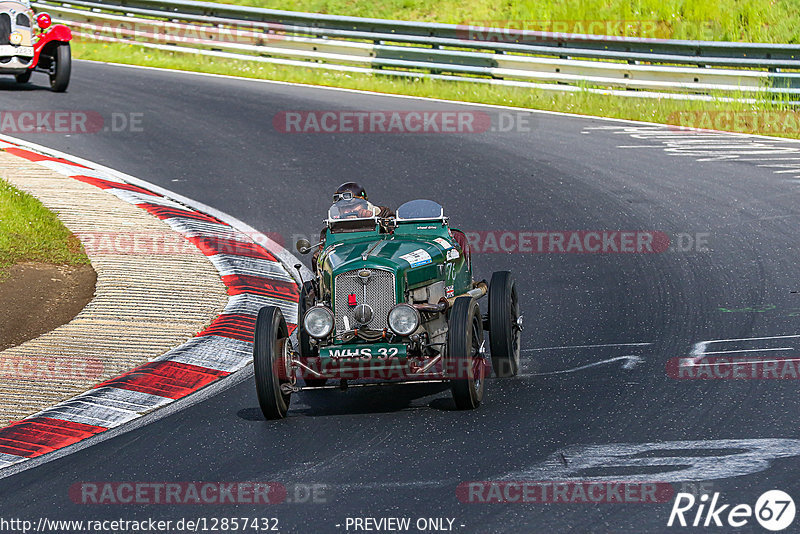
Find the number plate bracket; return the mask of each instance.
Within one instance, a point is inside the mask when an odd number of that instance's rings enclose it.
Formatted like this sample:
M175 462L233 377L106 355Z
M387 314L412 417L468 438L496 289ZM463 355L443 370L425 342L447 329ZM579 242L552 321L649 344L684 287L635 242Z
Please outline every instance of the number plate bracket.
M320 349L320 359L346 360L363 360L380 359L401 358L403 359L407 357L407 347L403 344L371 344L367 345L346 345L325 347Z

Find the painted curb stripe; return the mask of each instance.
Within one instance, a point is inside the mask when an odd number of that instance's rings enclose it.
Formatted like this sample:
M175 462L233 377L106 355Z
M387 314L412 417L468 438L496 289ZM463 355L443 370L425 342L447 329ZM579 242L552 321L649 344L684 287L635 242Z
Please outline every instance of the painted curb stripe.
M288 323L296 324L298 322L297 311L297 305L293 302L264 296L260 296L246 293L242 293L231 297L223 312L225 314L246 314L256 316L261 308L268 305L280 307Z
M142 194L136 192L114 188L105 191L113 194L123 201L136 205L143 204L155 204L172 207L180 209L188 209L177 202L164 197L156 196L152 193Z
M136 205L162 220L177 217L181 217L195 219L220 224L225 224L212 216L183 208L177 208L148 203L144 203Z
M274 254L246 234L213 216L99 170L2 141L0 149L43 166L53 171L95 186L158 217L195 246L214 264L228 289L229 299L224 311L202 332L185 343L117 377L98 384L95 388L0 429L0 469L66 447L111 428L117 427L196 391L246 366L252 359L252 344L256 313L265 305L280 306L291 332L296 328L298 289L293 279Z
M27 459L26 457L4 453L0 453L0 469L14 464L23 461Z
M90 391L41 412L40 416L75 422L113 428L138 417L172 401L170 398L141 392L110 387L101 387Z
M42 417L35 417L14 423L5 428L0 440L0 452L28 458L33 458L72 444L103 431L108 428Z
M219 254L234 254L238 256L258 258L276 262L278 261L276 257L257 244L221 238L206 236L193 236L186 238L190 241L205 254L208 256L213 256Z
M207 236L215 237L246 242L251 242L251 239L247 236L227 225L220 223L212 223L201 221L177 218L174 218L163 221L176 231L188 237Z
M33 162L47 162L45 161L61 163L75 167L86 168L85 166L65 160L66 159L47 156L30 150L12 147L8 147L3 150L9 153L18 156Z
M96 387L113 387L145 393L173 399L178 399L204 387L214 381L229 374L224 372L195 365L171 361L158 361L145 364L114 379L101 383Z
M294 285L294 281L281 264L276 261L226 254L219 254L208 257L215 266L223 278L226 276L247 276L266 279L281 280L288 282Z
M83 176L100 179L115 184L127 184L127 183L102 171L83 167L77 169L78 173L76 175L76 165L59 161L43 160L36 163L50 170L68 177ZM148 191L147 195L150 199L155 193Z
M71 177L77 180L97 187L101 189L119 189L155 196L155 194L135 185L125 184L88 176L79 175L71 176Z
M240 314L222 314L207 329L197 335L200 336L214 335L249 342L253 342L256 317L252 315Z
M300 298L295 284L291 282L276 280L270 280L254 276L244 275L229 275L222 277L224 283L229 289L229 295L236 295L247 293L277 298L297 302Z
M252 357L253 343L230 338L212 335L201 337L196 337L186 343L157 359L196 365L229 373L233 373L248 364Z

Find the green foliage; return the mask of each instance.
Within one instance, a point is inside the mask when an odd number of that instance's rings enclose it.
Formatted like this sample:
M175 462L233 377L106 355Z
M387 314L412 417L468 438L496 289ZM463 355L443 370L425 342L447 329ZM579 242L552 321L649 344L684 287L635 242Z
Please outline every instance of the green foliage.
M383 0L379 3L372 0L227 0L231 3L268 8L342 15L464 24L479 22L485 26L492 20L501 26L523 26L533 29L546 29L557 24L568 27L567 32L578 33L580 26L598 28L606 28L608 31L589 31L595 33L664 38L786 43L800 43L800 11L797 0L523 0L499 2L490 0L472 0L468 2L457 0Z
M15 188L0 178L0 277L10 265L18 262L29 261L66 265L81 265L89 262L78 239L60 222L54 213L48 210L34 197Z

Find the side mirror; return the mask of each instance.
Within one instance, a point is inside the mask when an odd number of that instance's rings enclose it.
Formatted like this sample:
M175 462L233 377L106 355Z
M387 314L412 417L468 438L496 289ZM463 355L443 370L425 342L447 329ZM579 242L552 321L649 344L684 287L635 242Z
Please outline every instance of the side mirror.
M296 243L296 248L299 253L304 255L309 253L312 248L310 242L306 239L299 239Z

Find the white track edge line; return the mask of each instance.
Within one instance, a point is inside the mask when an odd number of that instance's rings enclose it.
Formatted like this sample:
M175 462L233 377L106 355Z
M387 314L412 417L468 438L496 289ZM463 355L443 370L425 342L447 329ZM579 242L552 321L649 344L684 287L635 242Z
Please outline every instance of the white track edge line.
M410 95L406 95L320 85L226 75L157 67L81 59L75 61L106 65L156 71L177 74L181 74L255 82L300 87L321 89L346 92L364 95L380 96L445 103L458 105L482 107L512 111L544 114L548 115L626 123L641 125L678 128L686 131L707 132L738 135L770 140L800 143L800 139L789 138L720 130L682 127L665 123L659 123L629 119L616 118L537 109L460 101Z

